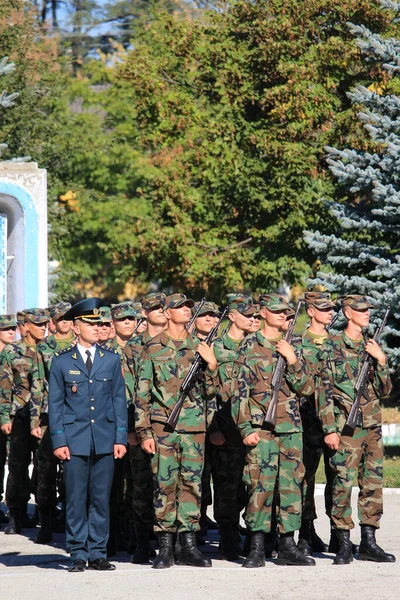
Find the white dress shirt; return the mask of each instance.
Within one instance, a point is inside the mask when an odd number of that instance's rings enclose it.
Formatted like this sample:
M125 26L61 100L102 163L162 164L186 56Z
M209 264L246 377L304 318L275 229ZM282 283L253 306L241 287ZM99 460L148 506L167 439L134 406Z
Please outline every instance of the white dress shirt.
M87 351L89 350L91 356L92 362L93 364L94 362L95 354L96 350L96 346L95 343L92 347L86 348L77 343L76 346L80 353L85 364L88 358Z

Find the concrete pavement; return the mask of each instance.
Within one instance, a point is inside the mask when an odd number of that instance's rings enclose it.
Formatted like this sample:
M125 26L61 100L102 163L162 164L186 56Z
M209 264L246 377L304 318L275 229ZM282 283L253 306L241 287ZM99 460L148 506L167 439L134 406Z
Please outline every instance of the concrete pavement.
M88 572L71 574L66 571L68 560L64 544L64 535L56 534L54 544L43 546L35 545L33 541L36 531L24 529L24 536L7 536L0 531L0 600L7 600L110 600L155 600L159 598L163 600L235 600L242 597L248 600L329 600L343 599L360 600L398 600L400 596L400 490L389 491L384 497L385 513L377 539L384 549L395 554L398 562L394 564L378 564L354 561L351 565L340 567L332 566L332 555L321 555L316 557L317 567L277 567L272 560L267 562L265 568L244 570L239 563L230 563L218 559L216 541L209 542L204 550L213 558L213 569L199 569L175 566L168 570L156 571L149 566L132 566L126 553L120 553L113 562L117 565L116 571L110 573ZM318 485L316 496L318 514L317 529L323 539L328 540L329 532L329 523L323 508L323 487ZM360 535L358 525L352 534L352 540L358 543ZM353 506L355 510L356 489L353 493Z

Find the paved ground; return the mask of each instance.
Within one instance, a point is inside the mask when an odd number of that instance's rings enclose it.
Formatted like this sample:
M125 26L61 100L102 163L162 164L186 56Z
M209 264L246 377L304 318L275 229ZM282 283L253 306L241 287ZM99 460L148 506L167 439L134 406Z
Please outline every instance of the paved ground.
M7 536L0 532L0 599L9 600L129 600L157 600L235 600L242 597L248 600L326 600L346 599L357 600L398 600L400 596L400 490L389 490L390 494L385 494L385 513L378 539L383 547L396 555L398 563L382 565L355 561L349 566L338 567L332 566L332 555L321 555L316 557L317 567L278 567L270 560L263 569L252 570L242 569L239 564L218 560L216 542L207 543L206 549L213 559L213 569L199 569L177 566L165 571L154 571L150 566L133 566L126 554L119 554L115 563L118 569L111 573L88 572L73 574L66 572L68 561L62 535L57 535L55 543L48 546L36 546L32 540L35 534L34 530L25 530L22 536ZM323 512L322 488L318 487L317 504L319 516L318 531L324 539L328 538L329 523ZM352 535L354 541L359 542L359 531L358 526ZM355 492L352 498L355 504L356 498Z

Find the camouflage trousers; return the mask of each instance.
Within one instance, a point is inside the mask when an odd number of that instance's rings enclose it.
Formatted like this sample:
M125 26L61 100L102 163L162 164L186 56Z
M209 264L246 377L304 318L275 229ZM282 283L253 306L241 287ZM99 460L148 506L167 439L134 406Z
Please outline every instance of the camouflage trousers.
M204 461L205 433L191 433L165 432L163 424L153 423L152 427L156 446L156 452L152 460L154 484L155 532L194 532L200 529L199 525L201 501L201 483Z
M357 479L359 488L358 505L358 517L360 524L373 526L378 529L383 510L383 447L381 427L366 429L357 427L352 437L341 435L338 451L334 454L331 460L331 465L335 475L333 483L333 503L331 517L334 526L339 529L351 530L355 527L352 519L351 500L352 487Z
M280 533L288 533L298 530L301 524L301 514L302 504L301 487L304 476L304 466L302 460L302 433L277 434L268 430L257 430L260 437L259 443L253 447L247 447L243 480L249 491L249 495L245 520L248 528L253 532L262 531L269 534L271 527L271 520L275 486L279 499L278 528Z
M128 451L131 470L132 486L132 502L133 522L136 532L145 531L152 532L154 526L153 481L151 461L151 456L143 450L140 445L134 446L128 446Z
M32 458L34 459L38 444L38 440L31 435L30 430L30 421L29 406L25 405L24 407L16 411L10 436L10 449L8 463L9 471L6 489L6 503L9 509L13 510L18 509L23 509L30 499L31 493L35 493L29 475L29 468Z
M317 520L315 501L315 480L321 457L324 459L324 467L326 479L325 494L325 511L328 517L330 517L332 506L332 486L334 477L334 473L330 464L330 459L334 452L328 448L324 442L324 435L321 423L316 414L314 402L307 398L303 400L300 406L300 412L302 420L303 430L303 461L305 469L305 476L302 485L302 497L303 501L302 516L302 522Z
M235 427L234 435L225 435L226 442L221 446L211 446L211 469L214 488L214 517L219 526L238 526L240 519L240 514L246 504L246 495L243 480L243 474L245 455L245 449L240 434Z

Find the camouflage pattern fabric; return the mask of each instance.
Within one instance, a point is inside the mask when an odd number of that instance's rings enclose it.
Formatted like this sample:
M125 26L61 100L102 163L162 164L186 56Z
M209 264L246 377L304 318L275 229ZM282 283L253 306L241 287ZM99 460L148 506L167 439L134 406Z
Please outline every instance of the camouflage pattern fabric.
M331 518L335 528L349 530L355 528L352 518L351 499L352 486L358 481L359 490L358 503L358 517L360 525L370 525L379 528L383 510L383 497L382 493L383 481L383 448L381 427L373 427L368 429L356 428L353 437L341 435L339 449L331 459L331 465L335 475L333 486L333 502Z
M153 338L144 347L140 362L135 397L135 411L136 429L142 441L152 437L151 423L165 423L178 400L181 386L195 356L196 348L200 341L189 335L181 342L178 349L173 340L163 332ZM217 390L217 371L212 372L207 368L204 375L204 380L194 385L190 393L185 399L177 424L176 431L184 433L198 433L206 431L206 423L211 421L214 415L216 406L215 397Z
M246 525L252 532L261 531L268 533L271 529L272 506L274 499L274 491L276 482L279 496L278 526L280 534L294 532L300 528L302 503L301 494L301 483L304 476L304 468L302 460L302 433L279 434L265 430L259 430L260 442L254 447L248 447L246 454L246 462L243 476L243 480L249 490L249 496L245 519Z
M201 483L204 459L205 433L184 433L180 432L166 433L162 424L153 422L153 429L156 446L156 452L152 460L154 482L155 532L191 532L199 530L201 494Z
M127 356L125 352L125 347L120 346L117 342L115 338L111 339L101 345L102 348L112 351L120 356L122 372L125 380L126 396L127 403L128 409L132 402L134 386L134 381L127 367Z

